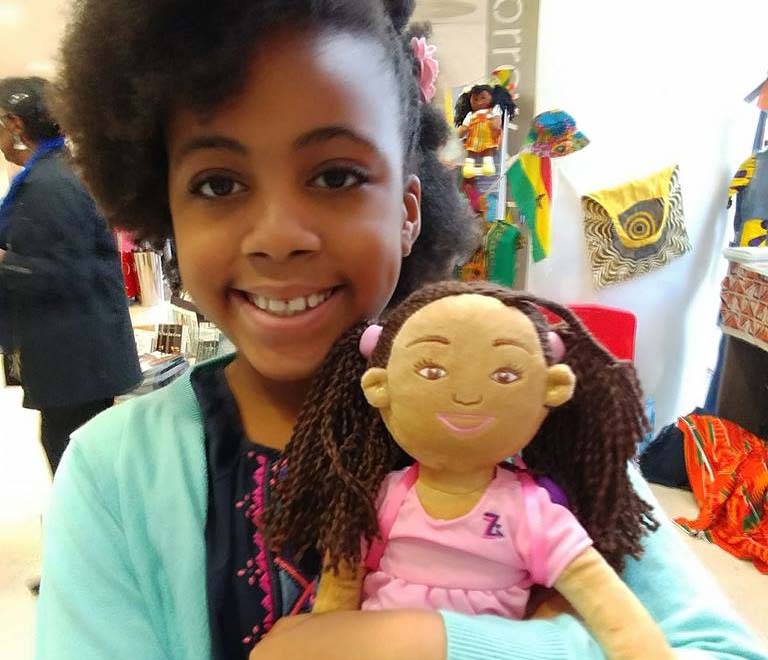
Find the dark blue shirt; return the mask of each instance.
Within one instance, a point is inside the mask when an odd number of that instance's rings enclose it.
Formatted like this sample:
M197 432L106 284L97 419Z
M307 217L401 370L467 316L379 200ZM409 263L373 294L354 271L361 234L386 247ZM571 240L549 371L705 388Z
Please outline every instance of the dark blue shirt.
M320 567L318 553L310 553L297 563L286 557L276 556L267 550L258 525L259 515L269 501L281 460L280 452L250 442L244 432L237 403L227 383L222 365L218 363L198 370L192 375L192 384L204 417L209 490L207 523L205 532L207 555L207 587L213 658L217 660L247 660L250 651L280 617L310 611Z

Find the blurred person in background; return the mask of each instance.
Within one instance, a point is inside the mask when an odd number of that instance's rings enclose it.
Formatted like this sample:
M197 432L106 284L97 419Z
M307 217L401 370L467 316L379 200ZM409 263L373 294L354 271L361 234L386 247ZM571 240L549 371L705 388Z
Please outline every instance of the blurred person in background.
M7 160L24 168L13 180L0 208L0 346L5 354L18 356L25 407L41 411L41 439L52 473L56 471L72 432L113 403L115 396L131 390L140 382L141 376L114 237L73 169L61 130L49 112L47 102L48 83L40 78L0 78L0 149Z

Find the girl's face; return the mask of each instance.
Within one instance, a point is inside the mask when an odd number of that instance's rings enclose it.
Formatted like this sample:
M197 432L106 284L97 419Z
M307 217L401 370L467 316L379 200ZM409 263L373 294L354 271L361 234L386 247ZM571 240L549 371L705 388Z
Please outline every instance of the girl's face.
M203 311L214 320L258 373L269 379L286 381L307 379L318 368L334 341L356 322L376 317L389 301L398 280L403 257L408 255L420 231L420 184L416 176L404 177L404 153L396 82L388 70L385 50L370 39L344 34L287 32L274 35L256 55L243 93L207 115L181 109L171 119L167 132L170 204L183 282Z

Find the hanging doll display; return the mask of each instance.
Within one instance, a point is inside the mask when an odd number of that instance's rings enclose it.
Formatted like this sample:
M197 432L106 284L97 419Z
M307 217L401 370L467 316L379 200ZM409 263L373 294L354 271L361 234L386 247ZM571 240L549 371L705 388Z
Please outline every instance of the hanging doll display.
M464 179L471 179L477 176L494 176L497 171L495 162L502 139L503 116L506 111L513 118L517 112L517 107L508 88L500 84L485 84L474 86L463 93L456 103L454 120L460 137L464 139L467 155L462 172Z
M536 115L521 151L509 161L508 169L501 183L507 181L509 198L515 201L520 223L515 222L513 211L509 208L504 219L497 219L486 226L486 236L482 246L469 262L458 269L458 277L465 281L485 279L507 286L516 286L518 247L522 240L526 240L530 245L534 261L540 261L548 256L551 249L552 159L566 157L589 145L589 139L578 129L575 119L568 113L557 109ZM527 236L523 239L519 227L524 224L528 227ZM473 184L469 183L465 187L465 192L471 191Z
M576 608L610 660L674 658L660 630L619 576L627 556L640 556L642 535L656 526L650 507L633 491L626 468L645 425L638 380L630 363L618 363L565 307L487 283L443 282L422 288L388 314L381 325L355 329L336 344L318 375L286 452L284 472L266 525L276 547L316 548L328 558L313 610L419 608L524 618L532 585L553 586ZM551 330L540 309L553 313L563 322Z

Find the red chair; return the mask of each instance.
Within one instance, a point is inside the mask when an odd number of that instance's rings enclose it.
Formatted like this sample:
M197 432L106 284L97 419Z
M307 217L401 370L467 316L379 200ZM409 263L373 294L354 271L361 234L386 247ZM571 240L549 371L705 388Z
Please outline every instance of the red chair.
M637 319L633 313L623 310L597 305L569 305L568 308L577 316L600 343L618 359L623 360L634 361L637 323ZM551 323L556 323L559 319L554 315L545 310L545 314Z

